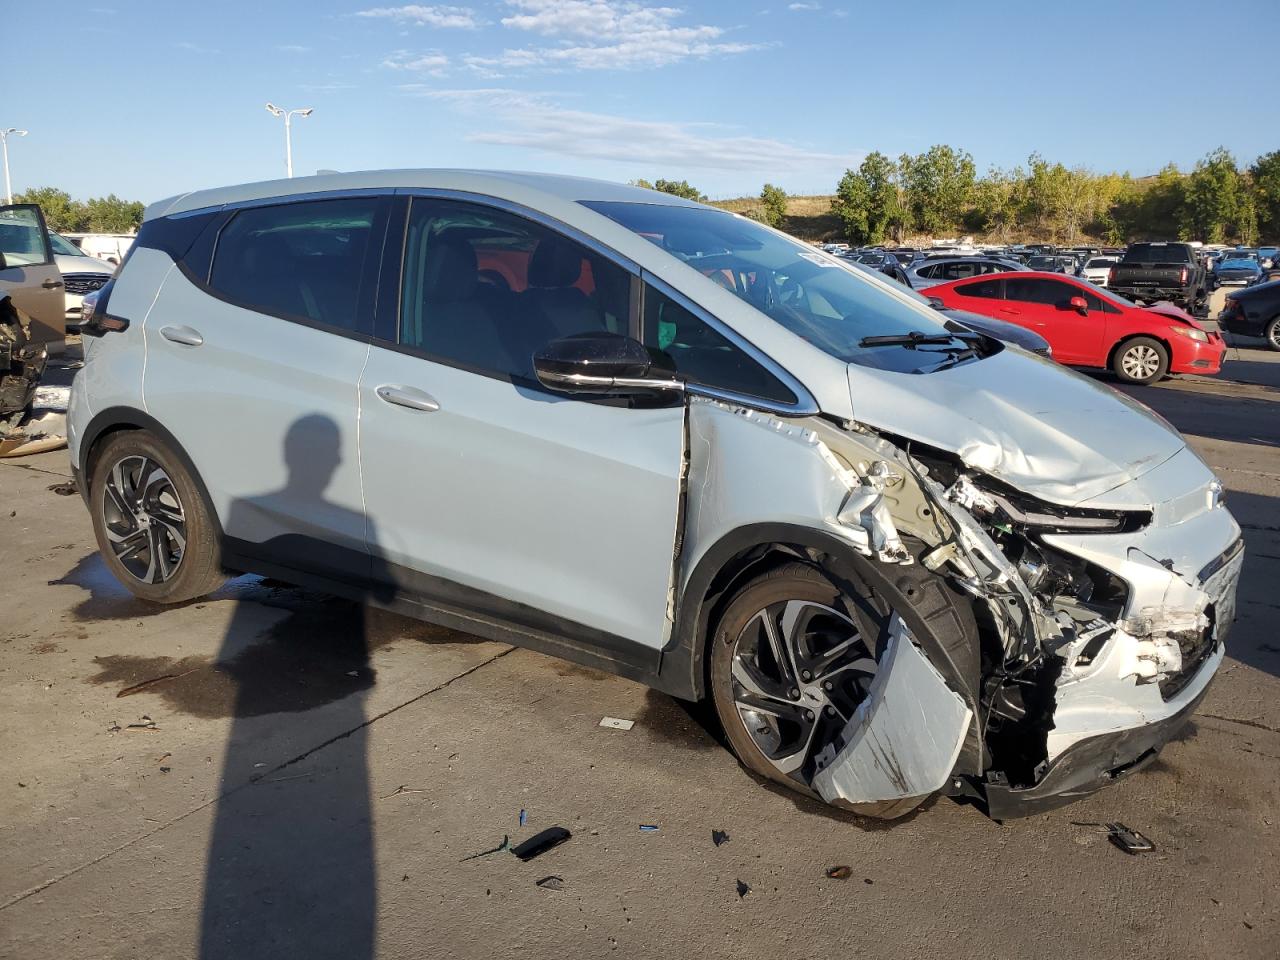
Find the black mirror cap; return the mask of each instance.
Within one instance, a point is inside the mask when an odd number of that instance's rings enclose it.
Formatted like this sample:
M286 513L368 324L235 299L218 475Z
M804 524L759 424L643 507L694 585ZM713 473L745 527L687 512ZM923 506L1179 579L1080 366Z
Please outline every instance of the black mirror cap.
M542 385L561 392L618 395L649 394L683 388L681 382L671 378L665 372L653 377L653 361L648 349L632 338L604 331L573 334L552 341L536 352L533 359L535 374Z

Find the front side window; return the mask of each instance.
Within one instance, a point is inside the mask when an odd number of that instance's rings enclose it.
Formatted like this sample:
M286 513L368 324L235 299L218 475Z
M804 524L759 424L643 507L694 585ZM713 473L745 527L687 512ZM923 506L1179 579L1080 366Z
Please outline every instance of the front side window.
M949 334L938 312L884 289L880 282L864 277L857 268L742 217L708 207L612 201L582 201L584 205L641 236L817 348L846 362L905 372L919 371L939 358L897 343L863 343L869 337Z
M676 301L647 284L644 289L643 343L658 355L659 363L689 381L731 392L790 405L797 402L796 396L777 378L714 328Z
M47 236L37 208L29 205L19 205L0 211L0 250L7 268L42 265L50 262L50 249Z
M351 331L359 330L358 306L361 280L378 202L376 198L348 198L249 208L236 213L218 235L209 283L215 293L247 309L276 316Z
M609 332L626 335L630 332L630 274L620 266L544 226L514 214L460 202L419 198L411 204L405 247L399 333L399 343L422 351L430 357L488 374L536 382L532 363L533 353L552 340L582 332Z
M1075 293L1075 289L1067 284L1045 279L1026 279L1011 277L1006 279L1005 296L1007 300L1055 306L1068 301Z

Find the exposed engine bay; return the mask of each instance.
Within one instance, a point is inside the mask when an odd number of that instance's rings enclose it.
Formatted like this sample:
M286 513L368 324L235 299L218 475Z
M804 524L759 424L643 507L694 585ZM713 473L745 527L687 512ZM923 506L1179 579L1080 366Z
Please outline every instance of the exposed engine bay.
M14 306L7 296L0 299L0 440L14 431L29 411L47 362L47 351L43 345L30 342L30 323Z

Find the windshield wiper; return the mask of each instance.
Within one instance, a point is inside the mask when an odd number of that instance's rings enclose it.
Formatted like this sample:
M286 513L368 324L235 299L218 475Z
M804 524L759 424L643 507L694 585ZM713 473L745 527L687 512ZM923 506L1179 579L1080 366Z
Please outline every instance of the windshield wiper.
M917 331L912 331L906 334L880 335L864 337L859 342L859 346L864 348L882 346L905 346L912 348L922 345L933 345L950 344L953 340L962 339L951 333L935 334L927 334Z

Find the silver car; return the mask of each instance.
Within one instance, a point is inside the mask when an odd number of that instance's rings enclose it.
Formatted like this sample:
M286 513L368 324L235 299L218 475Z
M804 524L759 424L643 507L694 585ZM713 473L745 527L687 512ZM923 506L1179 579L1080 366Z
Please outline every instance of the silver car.
M690 701L709 697L742 764L794 790L880 817L898 817L937 791L976 798L997 819L1036 811L1087 794L1146 763L1195 708L1222 660L1242 561L1241 531L1221 501L1221 484L1177 433L1143 407L1049 361L947 325L942 314L833 257L741 216L639 188L560 176L452 171L401 171L318 176L191 193L150 207L128 263L85 307L86 363L71 392L70 455L108 568L138 596L161 604L189 600L215 589L229 570L270 574L614 672Z
M954 258L932 258L917 262L906 270L911 286L915 289L925 289L936 284L994 273L1011 272L1028 269L1008 261L991 258L971 257L958 257Z
M100 289L108 282L115 271L117 265L90 256L62 235L50 232L49 237L54 256L54 261L62 276L66 320L67 324L76 324L80 322L83 296Z

